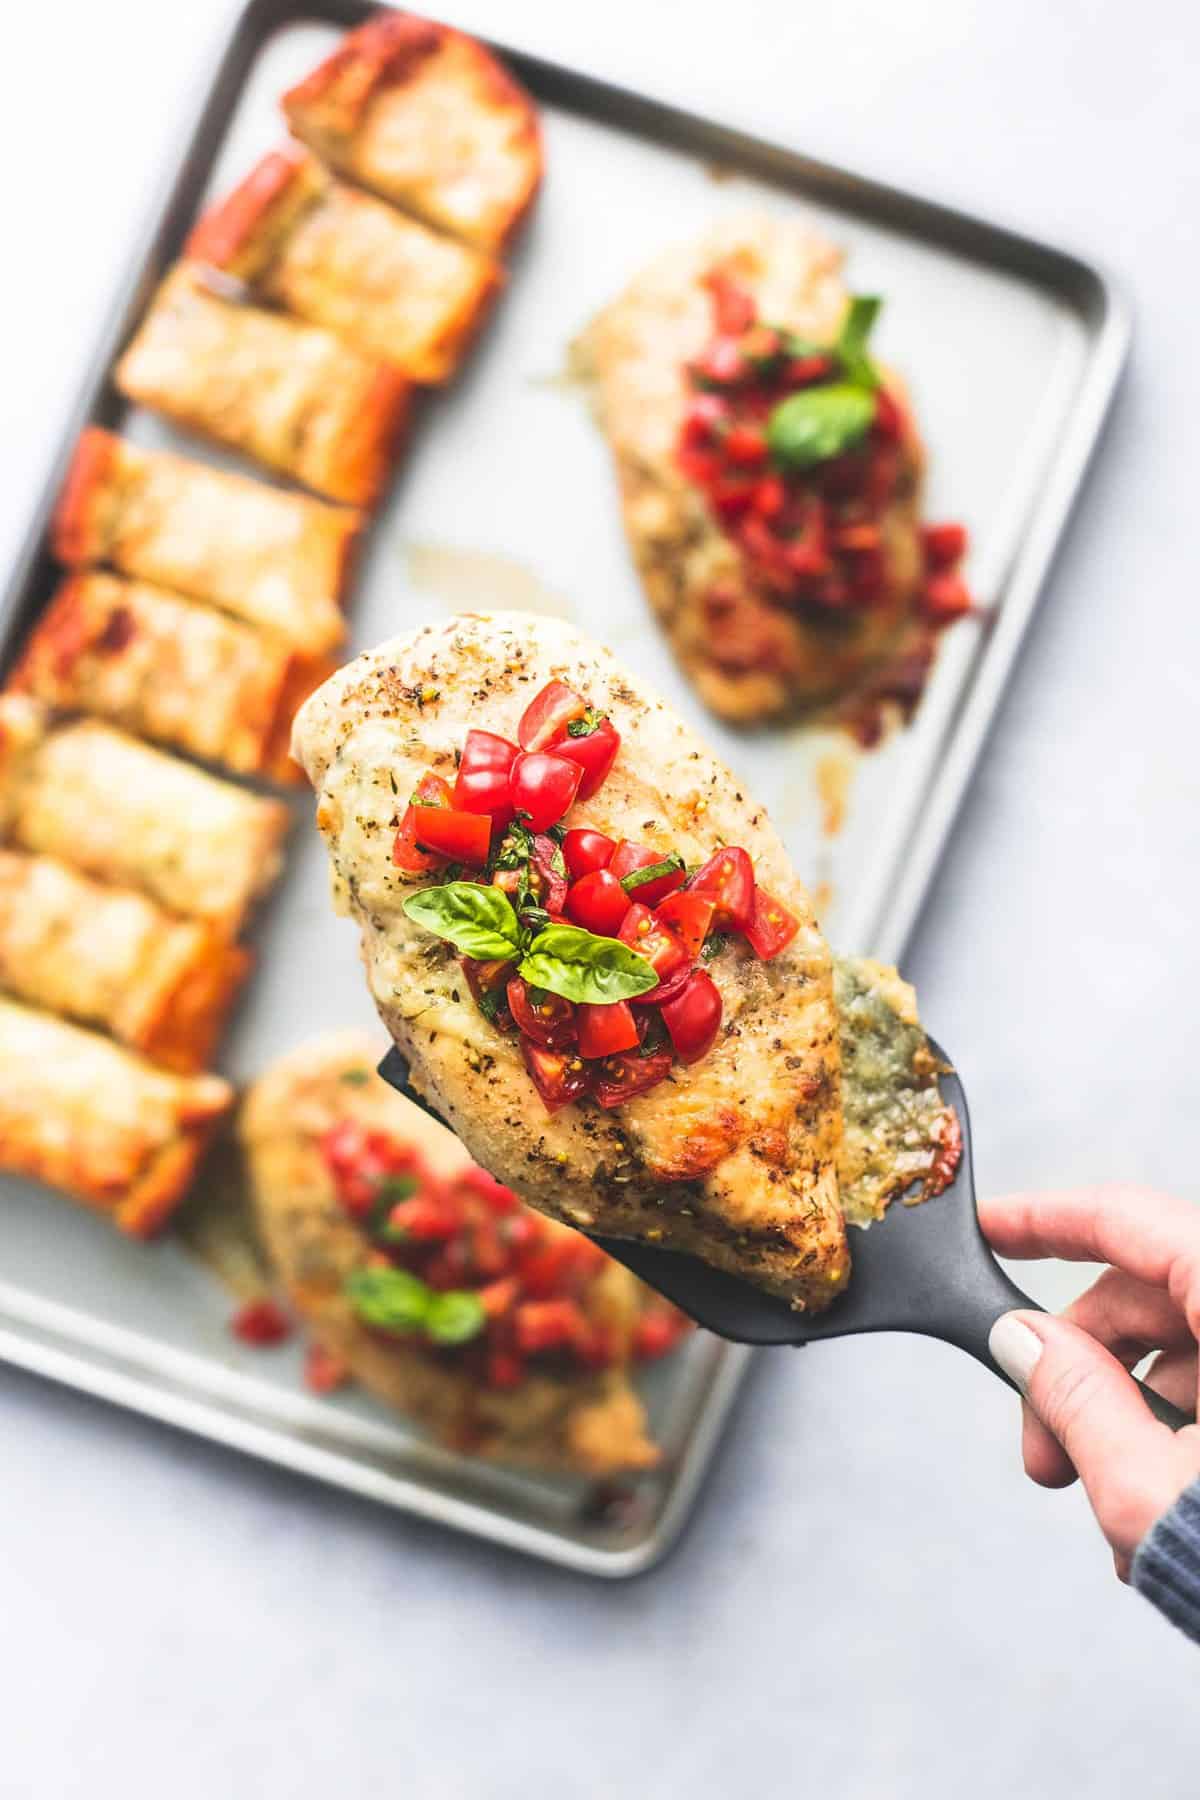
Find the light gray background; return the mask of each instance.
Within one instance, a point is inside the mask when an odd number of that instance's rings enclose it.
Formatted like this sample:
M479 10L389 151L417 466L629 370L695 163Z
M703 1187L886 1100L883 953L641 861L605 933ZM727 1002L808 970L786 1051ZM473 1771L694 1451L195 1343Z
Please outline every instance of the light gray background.
M760 1360L691 1533L667 1566L639 1583L607 1589L420 1527L0 1368L0 1794L38 1799L392 1794L459 1797L827 1793L841 1800L989 1800L1013 1794L1155 1800L1196 1791L1198 1655L1114 1580L1082 1497L1033 1491L1018 1472L1015 1404L955 1352L899 1338ZM1195 1171L1198 595L1200 404L1195 83L1200 17L1190 6L911 0L905 6L610 0L604 5L463 1L453 18L1083 249L1107 263L1133 296L1138 320L1132 370L909 961L928 1018L967 1074L983 1181L992 1188L1128 1177L1200 1194ZM97 325L229 9L223 0L75 0L9 12L0 165L6 170L1 551L15 550ZM1047 1301L1074 1290L1071 1274L1037 1271L1029 1283Z

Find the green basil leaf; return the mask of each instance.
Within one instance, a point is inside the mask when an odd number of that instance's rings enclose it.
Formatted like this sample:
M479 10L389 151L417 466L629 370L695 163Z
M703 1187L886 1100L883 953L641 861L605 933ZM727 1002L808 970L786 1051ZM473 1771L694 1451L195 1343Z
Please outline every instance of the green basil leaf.
M659 981L650 963L618 940L599 936L573 926L552 924L537 933L521 961L518 972L529 983L577 1003L604 1004L629 999L650 991Z
M423 1329L434 1297L432 1290L416 1276L405 1270L388 1268L365 1268L354 1271L347 1277L344 1290L356 1315L363 1323L380 1330L407 1333Z
M509 959L518 952L521 940L519 921L507 896L498 887L466 882L453 882L418 890L404 901L404 911L416 923L453 944L463 953L482 961Z
M592 735L607 716L594 707L589 706L583 715L569 722L567 729L568 738L577 739Z
M877 296L852 296L841 326L836 346L836 352L847 380L855 385L875 389L881 384L881 377L873 359L867 354L867 341L882 305L882 299Z
M837 456L861 442L875 417L875 402L872 392L846 382L799 390L775 406L767 422L768 447L776 462L786 469L804 469Z
M663 877L683 871L686 866L682 858L676 853L672 853L661 861L631 871L620 879L621 886L627 894L635 893L639 888Z
M477 1336L486 1327L486 1312L478 1294L465 1290L453 1290L439 1293L433 1296L424 1320L425 1335L433 1342L445 1346L457 1346Z
M717 932L710 935L703 945L701 954L704 960L711 961L726 947L731 940L730 934Z

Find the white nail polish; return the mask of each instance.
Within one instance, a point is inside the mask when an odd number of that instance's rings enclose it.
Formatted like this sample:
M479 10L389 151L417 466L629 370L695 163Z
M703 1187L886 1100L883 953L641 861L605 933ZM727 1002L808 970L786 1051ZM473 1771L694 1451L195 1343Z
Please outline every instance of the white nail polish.
M989 1350L994 1360L1024 1395L1028 1392L1029 1383L1044 1347L1042 1341L1029 1327L1013 1314L1005 1314L1000 1317L993 1326L989 1335Z

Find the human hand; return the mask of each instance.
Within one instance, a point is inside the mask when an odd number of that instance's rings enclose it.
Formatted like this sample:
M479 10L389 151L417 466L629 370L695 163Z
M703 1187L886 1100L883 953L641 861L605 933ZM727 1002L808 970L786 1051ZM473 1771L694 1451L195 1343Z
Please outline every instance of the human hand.
M980 1224L993 1249L1003 1256L1103 1262L1111 1266L1060 1316L1021 1312L1006 1313L991 1330L990 1352L1024 1395L1023 1460L1027 1475L1045 1487L1063 1487L1080 1477L1122 1580L1127 1580L1134 1551L1149 1528L1200 1473L1200 1425L1174 1433L1149 1413L1127 1371L1152 1351L1159 1352L1144 1380L1179 1407L1196 1410L1200 1323L1200 1209L1185 1201L1131 1186L1014 1195L979 1202Z

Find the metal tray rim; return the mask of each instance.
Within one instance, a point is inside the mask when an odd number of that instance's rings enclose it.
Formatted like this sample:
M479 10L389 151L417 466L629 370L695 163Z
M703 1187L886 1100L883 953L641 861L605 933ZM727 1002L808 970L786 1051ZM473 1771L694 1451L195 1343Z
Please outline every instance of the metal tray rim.
M1005 584L1006 600L996 629L979 654L960 708L946 726L947 755L930 787L904 878L869 935L876 954L896 960L911 932L1033 612L1123 368L1131 334L1129 299L1097 261L1032 238L1007 224L950 207L850 170L811 159L788 147L490 40L498 53L541 88L571 89L577 109L634 114L638 133L671 143L684 131L748 156L784 164L806 191L844 182L856 188L864 200L919 221L927 238L966 232L980 258L1001 264L1018 253L1042 265L1047 284L1094 320L1093 342L1038 501ZM21 1333L21 1316L43 1306L49 1328L53 1305L36 1302L13 1309L0 1283L0 1360L216 1442L414 1514L595 1576L621 1580L650 1570L672 1550L687 1522L728 1413L749 1364L750 1351L726 1345L658 1519L638 1543L612 1548L578 1543L551 1530L497 1514L482 1503L453 1499L200 1397L176 1392L146 1376L104 1366L75 1348ZM283 23L301 18L354 25L376 9L365 0L246 0L197 79L198 106L191 110L178 157L153 197L133 242L136 252L104 319L58 447L51 455L44 487L0 602L0 625L7 630L45 552L46 531L70 451L84 422L114 412L108 370L147 294L155 264L181 234L192 169L215 96L226 75ZM87 1343L87 1319L79 1315L74 1345Z

